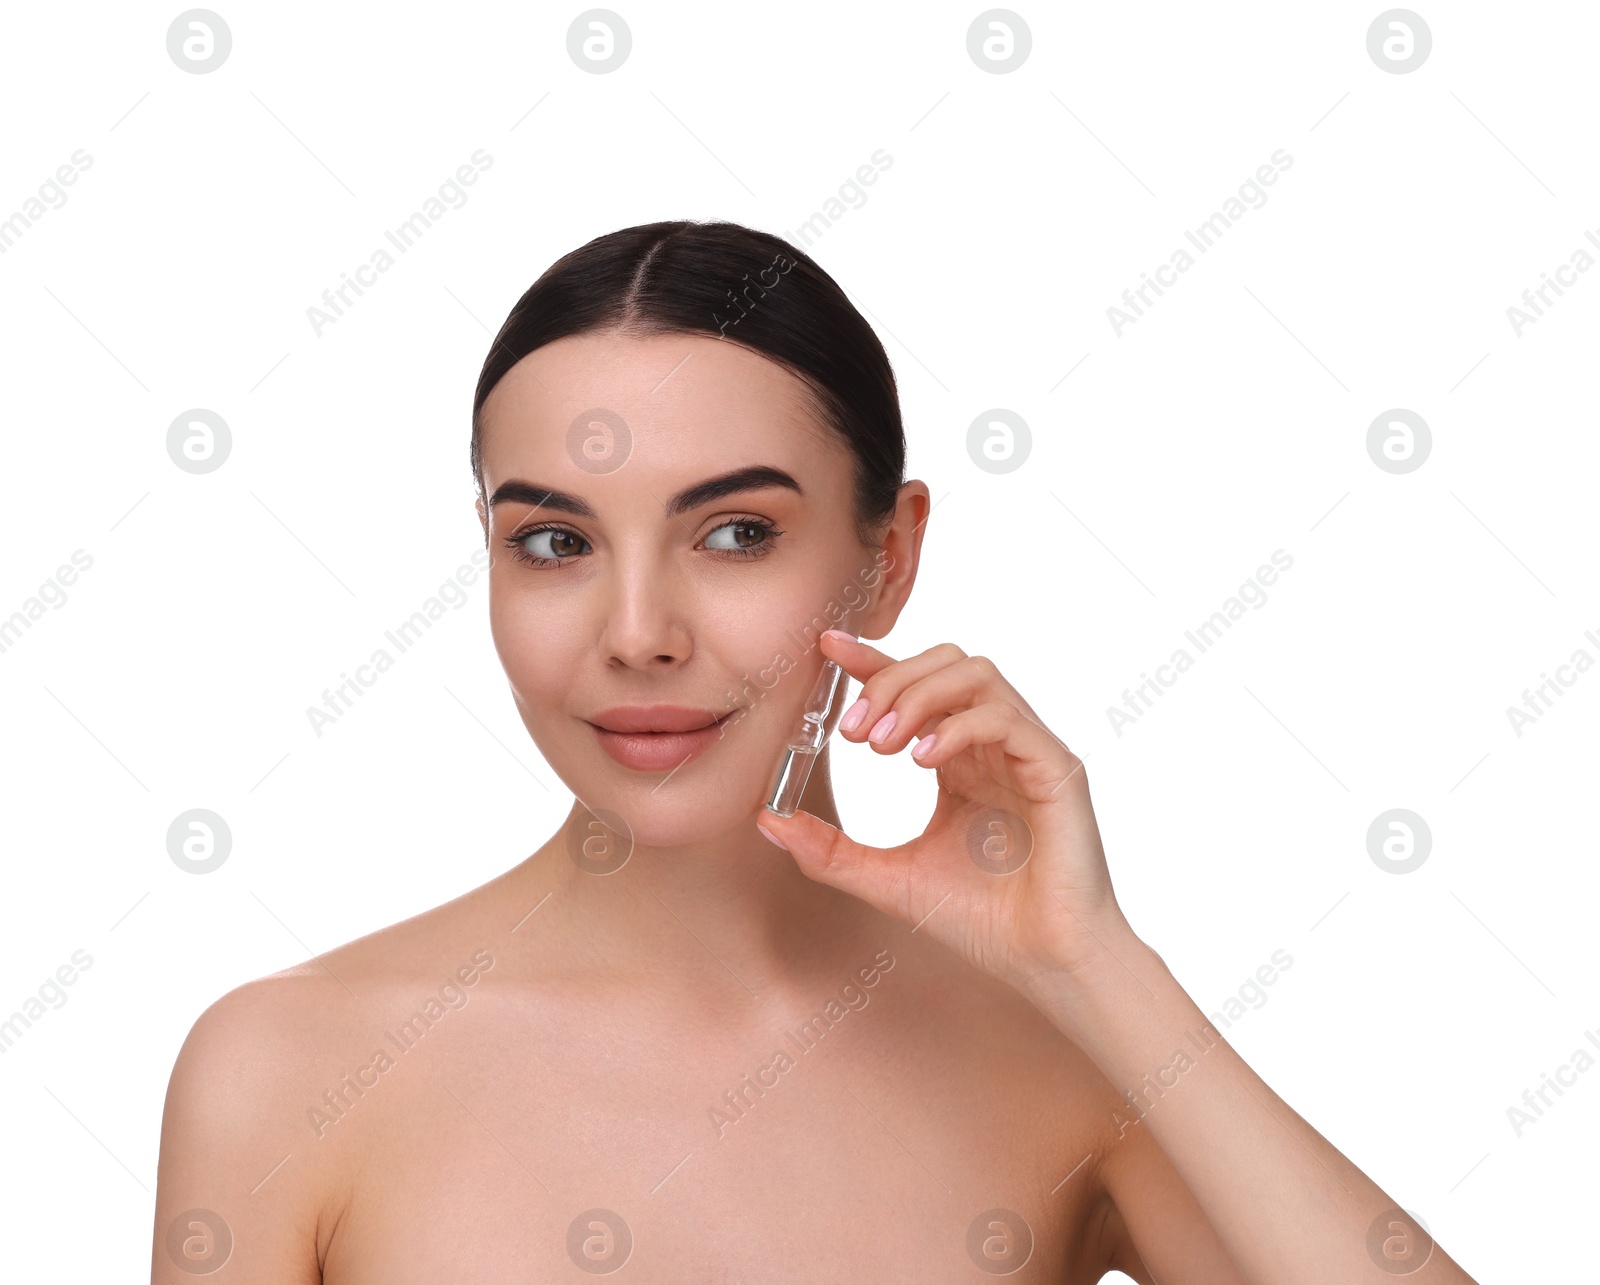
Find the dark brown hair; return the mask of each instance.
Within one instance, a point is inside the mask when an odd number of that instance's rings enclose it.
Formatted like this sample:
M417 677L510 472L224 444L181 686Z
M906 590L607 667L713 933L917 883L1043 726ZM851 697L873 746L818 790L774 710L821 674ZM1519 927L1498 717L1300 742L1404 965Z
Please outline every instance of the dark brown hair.
M856 525L865 545L894 511L905 468L906 445L894 375L880 340L830 275L805 254L781 238L731 222L668 221L629 227L600 236L556 260L517 301L494 340L475 389L472 418L471 464L479 495L483 498L481 410L493 387L523 356L559 338L612 328L637 334L704 334L732 340L785 366L808 387L821 420L854 452Z

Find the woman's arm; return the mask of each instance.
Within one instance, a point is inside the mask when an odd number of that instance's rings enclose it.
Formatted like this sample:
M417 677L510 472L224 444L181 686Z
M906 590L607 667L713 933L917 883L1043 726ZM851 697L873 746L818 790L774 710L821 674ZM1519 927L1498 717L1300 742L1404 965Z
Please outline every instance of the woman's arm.
M273 977L249 983L220 998L198 1018L178 1054L168 1087L161 1133L151 1265L152 1285L176 1285L204 1275L236 1285L319 1285L322 1279L318 1256L320 1188L327 1157L319 1157L309 1129L296 1133L306 1107L285 1090L287 1068L296 1061L296 1031L305 1025L303 1013L326 1001L306 979Z
M1058 740L988 658L969 656L948 642L900 661L848 635L829 630L820 636L824 653L863 683L861 699L839 724L839 735L892 755L918 741L912 759L935 771L940 787L932 816L921 836L889 849L864 846L806 812L785 819L762 811L757 821L809 877L842 889L929 933L973 965L1023 992L1090 1056L1128 1103L1119 1129L1146 1129L1159 1146L1108 1156L1104 1176L1131 1235L1164 1285L1229 1279L1183 1255L1183 1240L1194 1236L1194 1204L1182 1199L1168 1165L1187 1188L1246 1285L1386 1285L1403 1274L1423 1285L1472 1285L1471 1279L1377 1186L1286 1105L1217 1033L1160 959L1131 929L1116 902L1081 759Z
M1327 1285L1392 1281L1401 1275L1422 1285L1471 1285L1471 1279L1389 1196L1280 1098L1220 1035L1160 959L1117 914L1092 926L1104 949L1063 971L1038 973L1025 993L1060 1029L1086 1051L1129 1103L1118 1122L1120 1139L1103 1164L1109 1187L1140 1255L1162 1283L1199 1279L1161 1272L1163 1263L1187 1271L1188 1233L1181 1221L1166 1216L1159 1171L1172 1168L1187 1187L1245 1281ZM1160 1147L1137 1146L1140 1131L1145 1131ZM1124 1147L1131 1163L1119 1164Z

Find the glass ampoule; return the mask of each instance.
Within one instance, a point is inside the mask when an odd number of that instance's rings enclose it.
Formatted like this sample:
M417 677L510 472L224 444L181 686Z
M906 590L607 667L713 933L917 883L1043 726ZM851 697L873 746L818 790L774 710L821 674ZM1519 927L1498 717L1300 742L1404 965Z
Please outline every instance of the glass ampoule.
M767 793L766 807L769 811L785 817L794 815L816 760L828 738L835 729L842 714L850 680L836 661L825 660L815 685L805 705L800 722L781 754Z

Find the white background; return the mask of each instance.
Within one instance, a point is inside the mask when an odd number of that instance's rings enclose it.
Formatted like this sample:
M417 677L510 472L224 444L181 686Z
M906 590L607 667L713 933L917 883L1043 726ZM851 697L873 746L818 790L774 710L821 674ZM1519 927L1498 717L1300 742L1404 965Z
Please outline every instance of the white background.
M1023 7L1033 51L1013 73L980 70L965 44L980 7L617 3L634 41L624 66L596 76L569 58L565 33L582 7L470 4L424 16L396 6L221 5L234 48L217 72L180 71L165 49L177 5L14 9L0 56L0 220L11 215L81 147L93 165L0 256L0 619L24 605L78 548L94 565L0 657L7 847L0 1014L20 1005L80 947L93 967L0 1058L6 1116L6 1277L138 1278L147 1271L162 1098L176 1049L199 1012L228 989L457 896L523 859L557 828L571 800L522 731L488 635L484 582L319 738L305 714L481 546L468 461L470 397L492 330L550 261L604 231L665 218L727 218L789 236L882 148L893 164L806 247L878 329L900 379L912 464L936 498L917 594L884 649L903 656L947 639L991 658L1086 763L1115 882L1130 921L1210 1012L1281 947L1295 963L1227 1036L1268 1082L1484 1280L1578 1280L1577 1220L1593 1212L1600 1066L1516 1136L1506 1110L1598 1033L1593 810L1600 672L1591 669L1519 737L1505 711L1581 647L1596 659L1594 360L1600 272L1586 274L1518 336L1506 310L1600 232L1592 5L1423 6L1434 48L1416 72L1386 73L1366 52L1377 3ZM921 768L839 743L841 815L864 842L896 842L921 830L933 789ZM1294 559L1267 597L1119 736L1106 713L1280 548ZM320 338L306 313L481 147L493 167ZM1106 314L1279 149L1293 167L1120 338ZM191 807L219 812L234 836L228 861L202 878L168 859L166 827ZM195 406L223 416L234 439L224 467L196 477L167 458L167 426ZM1421 869L1396 876L1368 857L1367 826L1391 807L1424 817L1434 845ZM1395 406L1422 416L1434 443L1422 468L1396 476L1368 458L1368 425ZM967 426L996 406L1029 423L1032 454L1009 474L983 472L966 453Z

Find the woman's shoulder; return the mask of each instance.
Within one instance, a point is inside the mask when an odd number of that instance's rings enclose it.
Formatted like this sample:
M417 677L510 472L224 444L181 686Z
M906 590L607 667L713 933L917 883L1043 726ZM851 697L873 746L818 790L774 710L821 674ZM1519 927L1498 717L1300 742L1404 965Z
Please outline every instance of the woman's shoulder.
M498 879L440 905L362 935L279 970L235 985L216 998L196 1018L178 1054L173 1079L214 1084L213 1093L227 1092L223 1082L234 1085L240 1095L257 1100L276 1083L295 1080L294 1072L317 1053L341 1046L352 1035L365 1040L372 1013L393 999L475 985L505 952L506 925L499 923L492 892ZM215 1074L223 1066L230 1068L226 1077Z
M201 1209L224 1219L233 1238L254 1232L260 1250L284 1279L314 1281L361 1155L361 1129L338 1123L352 1106L351 1075L357 1084L388 1030L404 1043L408 1028L457 1006L504 954L505 930L482 888L276 971L235 985L216 998L194 1020L176 1055L165 1098L158 1180L158 1220ZM251 1193L244 1206L224 1198ZM177 1244L199 1243L185 1232Z
M434 982L441 976L493 967L480 961L504 953L510 924L504 922L509 871L450 900L364 934L284 968L241 985L217 1002L270 1021L284 1006L297 1011L312 997L358 999L394 988Z

